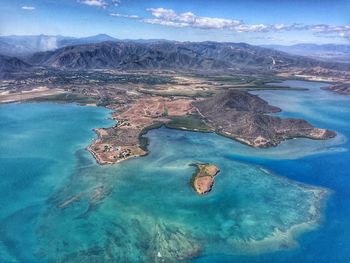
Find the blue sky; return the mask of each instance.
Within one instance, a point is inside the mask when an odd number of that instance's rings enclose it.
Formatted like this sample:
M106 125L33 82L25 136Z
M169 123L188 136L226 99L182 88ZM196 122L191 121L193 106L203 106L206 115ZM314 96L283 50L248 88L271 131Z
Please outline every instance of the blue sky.
M264 44L327 43L349 43L350 37L350 0L331 0L327 1L317 0L268 0L217 1L206 0L166 1L102 0L2 0L0 8L0 35L33 35L40 34L73 36L80 37L104 33L122 39L152 39L157 38L184 41L203 41L207 40L220 41L245 42L256 44Z

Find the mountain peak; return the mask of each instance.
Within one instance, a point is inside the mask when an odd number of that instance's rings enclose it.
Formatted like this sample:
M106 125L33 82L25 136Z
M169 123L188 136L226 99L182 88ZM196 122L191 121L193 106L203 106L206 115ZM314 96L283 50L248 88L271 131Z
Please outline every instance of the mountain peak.
M106 41L113 41L117 40L117 39L113 37L106 34L99 34L95 35L81 38L87 40L89 39L91 40Z

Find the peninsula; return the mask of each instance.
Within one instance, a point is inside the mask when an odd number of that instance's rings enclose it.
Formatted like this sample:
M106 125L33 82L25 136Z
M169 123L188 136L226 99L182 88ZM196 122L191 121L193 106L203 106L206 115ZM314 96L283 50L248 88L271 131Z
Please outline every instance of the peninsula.
M202 98L174 97L149 96L133 99L125 103L107 105L114 110L112 117L118 122L115 126L108 128L100 128L95 130L99 137L87 148L100 164L113 164L130 158L147 154L147 139L142 136L150 129L164 125L171 128L194 131L215 132L253 147L263 148L277 145L284 140L300 137L321 140L332 138L336 136L335 132L328 130L316 128L303 119L284 118L268 115L282 110L270 105L259 97L244 91L229 90L224 92L220 92L213 96L206 99Z

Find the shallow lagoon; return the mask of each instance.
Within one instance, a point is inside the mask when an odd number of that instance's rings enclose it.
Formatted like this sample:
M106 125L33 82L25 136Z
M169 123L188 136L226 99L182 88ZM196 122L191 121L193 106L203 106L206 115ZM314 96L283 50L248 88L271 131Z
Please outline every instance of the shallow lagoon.
M328 115L333 113L329 110L323 110L316 118L309 118L301 107L303 101L312 99L299 91L293 94L293 103L298 103L298 110L283 112L287 116L305 117L314 124L341 132L342 136L327 142L297 139L285 142L280 146L266 151L258 151L218 135L178 131L163 128L149 132L148 136L151 140L149 156L126 161L116 166L98 166L84 149L93 137L92 127L111 125L106 119L108 111L98 108L81 107L74 105L34 104L4 105L0 107L1 122L1 176L3 180L0 198L2 208L0 214L0 257L8 261L39 262L54 259L70 262L86 262L87 256L91 259L120 261L126 257L131 261L155 261L163 257L197 255L200 250L202 256L193 260L200 262L255 262L286 262L300 258L304 262L336 262L339 255L344 259L348 254L350 248L339 243L347 241L349 208L345 208L350 195L344 186L349 169L346 137L350 134L347 122L349 110L348 101L343 97L315 88L315 92L326 92L328 97L327 103L315 101L308 110L316 111L319 106L341 109L341 113L334 112L333 124L328 123ZM196 196L189 183L194 168L189 165L194 162L213 162L221 168L212 193L205 196ZM326 215L320 227L310 232L306 231L315 226L323 210L323 198L326 192L331 194L327 204ZM295 91L279 91L274 100L289 101L288 96ZM286 231L297 224L302 236ZM275 95L262 90L260 95L269 100ZM338 251L327 254L326 246L331 246Z

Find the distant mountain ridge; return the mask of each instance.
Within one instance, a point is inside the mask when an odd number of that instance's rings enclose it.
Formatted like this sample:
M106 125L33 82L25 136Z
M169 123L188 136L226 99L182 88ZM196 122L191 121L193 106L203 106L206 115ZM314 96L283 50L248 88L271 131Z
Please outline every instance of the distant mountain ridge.
M284 70L295 67L306 68L320 67L325 69L350 70L350 64L320 61L302 56L294 55L272 49L241 43L225 43L207 41L203 42L182 42L163 40L124 40L102 41L106 39L112 39L107 35L99 35L91 37L78 39L72 38L63 38L58 41L63 47L48 51L40 52L25 56L19 59L2 56L2 72L8 72L21 71L32 68L40 67L75 70L106 69L131 70L187 70L214 71L238 71L253 72L257 70L261 72L265 71ZM41 38L35 38L43 47L50 48L55 47L55 44L50 42L46 35ZM81 42L88 42L88 44L77 44ZM26 48L31 49L30 44Z
M92 36L84 37L75 37L56 35L40 35L36 35L20 36L16 35L4 36L0 36L0 55L19 57L26 57L33 54L38 52L51 51L60 48L68 46L87 44L95 44L108 41L128 42L145 43L152 43L161 41L164 42L171 41L163 39L118 39L113 37L106 34L100 34Z
M305 56L309 57L323 60L328 61L334 61L341 62L350 63L350 45L334 44L297 44L289 46L279 45L263 45L262 47L270 48L273 49L291 54Z
M191 69L198 70L243 69L257 69L264 70L279 69L291 67L321 67L333 69L350 70L350 65L345 64L324 62L300 56L291 55L283 52L244 43L195 42L183 42L159 41L147 43L120 41L111 41L94 44L79 45L64 47L53 51L41 52L35 54L28 59L29 64L58 68L75 69L83 70L86 69L106 68L135 70L142 69Z
M6 36L0 36L0 53L1 55L24 58L38 52L51 51L65 47L77 45L94 44L110 41L115 42L147 44L158 43L172 43L177 42L161 39L118 39L106 34L101 34L85 37L74 37L58 35L45 35L36 35L20 36L16 35ZM262 47L279 51L285 52L289 54L307 57L325 61L335 62L350 63L350 45L328 44L298 44L289 46L279 45L262 45Z

